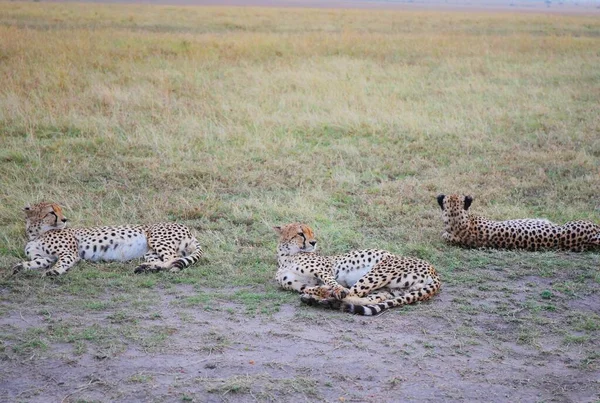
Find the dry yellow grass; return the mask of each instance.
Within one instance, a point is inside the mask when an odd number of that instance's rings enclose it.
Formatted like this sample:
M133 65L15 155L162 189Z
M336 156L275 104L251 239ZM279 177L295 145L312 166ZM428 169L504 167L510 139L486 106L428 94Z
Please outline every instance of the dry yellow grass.
M20 249L22 228L19 207L28 201L56 200L67 206L76 223L90 224L170 219L224 220L214 231L235 232L235 220L250 221L253 234L268 234L268 224L300 218L321 227L327 236L340 226L354 233L338 247L367 243L418 244L438 239L439 223L433 197L440 192L471 192L477 199L475 209L498 218L541 215L554 219L597 218L599 183L599 20L582 16L326 10L282 10L263 8L201 8L20 3L0 3L0 81L0 122L3 140L1 174L3 238L12 254ZM358 235L367 228L372 237Z

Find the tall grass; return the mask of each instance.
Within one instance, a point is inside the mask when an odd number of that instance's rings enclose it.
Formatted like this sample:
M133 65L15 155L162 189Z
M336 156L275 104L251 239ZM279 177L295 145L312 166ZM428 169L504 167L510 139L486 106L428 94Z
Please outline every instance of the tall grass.
M444 248L439 236L441 227L434 196L439 193L468 192L477 198L472 210L497 218L544 216L557 221L583 218L599 221L600 197L600 21L594 17L553 15L273 9L263 8L195 8L123 5L15 3L0 3L0 196L0 236L5 266L22 254L23 222L19 208L30 201L53 200L65 205L69 218L78 225L179 220L197 228L214 270L234 270L234 276L244 277L254 261L271 261L275 242L269 226L300 219L316 227L326 252L373 245L399 251Z

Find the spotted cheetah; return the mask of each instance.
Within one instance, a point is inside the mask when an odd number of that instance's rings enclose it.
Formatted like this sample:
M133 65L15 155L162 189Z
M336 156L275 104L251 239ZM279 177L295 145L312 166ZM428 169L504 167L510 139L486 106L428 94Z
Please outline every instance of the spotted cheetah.
M385 310L397 306L427 300L437 293L442 284L434 268L427 262L413 258L396 256L384 250L370 249L353 251L344 255L330 256L322 256L316 253L316 241L312 229L303 223L294 223L279 227L274 227L275 232L279 235L278 254L278 269L275 280L285 289L302 293L301 300L306 303L338 307L347 312L368 316L378 315Z
M144 256L145 262L135 269L135 273L150 271L168 270L172 272L177 272L197 262L203 253L198 242L187 227L174 223L163 223L148 225L130 225L109 227L73 228L66 228L67 219L63 215L61 207L53 203L40 203L25 208L27 243L25 250L26 254L31 260L19 263L13 267L13 275L24 269L47 269L44 274L50 276L64 274L80 260L100 261L126 261Z
M600 246L600 227L588 221L572 221L560 226L545 219L520 219L504 221L494 221L486 218L471 215L468 210L473 200L471 196L454 195L438 195L437 200L442 210L442 217L446 228L442 236L448 243L466 247L481 247L505 249L522 249L532 251L555 249L559 250L582 251Z

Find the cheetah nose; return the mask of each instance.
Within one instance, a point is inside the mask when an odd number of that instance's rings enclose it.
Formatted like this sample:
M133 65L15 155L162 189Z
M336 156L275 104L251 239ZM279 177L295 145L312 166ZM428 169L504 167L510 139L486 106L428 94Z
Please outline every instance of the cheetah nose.
M308 243L312 246L315 246L317 242L315 241L311 241Z
M61 219L62 222L64 223L68 221L66 218Z

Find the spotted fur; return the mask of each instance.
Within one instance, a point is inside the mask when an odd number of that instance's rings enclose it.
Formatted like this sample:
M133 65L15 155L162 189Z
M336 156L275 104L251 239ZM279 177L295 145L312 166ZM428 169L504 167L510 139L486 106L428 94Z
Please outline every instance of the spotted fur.
M434 268L427 262L417 259L397 256L383 250L374 249L360 250L337 256L321 256L316 253L316 241L313 231L306 224L295 223L274 228L280 237L278 247L278 268L276 279L284 289L302 292L301 300L305 303L340 308L347 312L369 316L379 314L385 310L397 306L427 300L437 293L442 284Z
M445 227L443 238L449 243L461 246L478 248L482 247L504 249L522 249L532 251L555 249L559 250L582 251L600 246L600 227L588 221L572 221L562 225L555 224L545 219L520 219L504 221L495 221L482 217L471 215L468 210L473 200L471 196L454 195L438 195L437 200L442 210L442 216Z
M167 270L177 272L197 262L203 253L198 242L187 227L176 223L163 223L148 225L132 225L83 228L66 228L67 219L63 215L61 207L53 203L40 203L24 209L26 217L26 232L29 239L24 252L32 260L19 263L13 267L13 274L25 269L47 269L44 275L51 276L64 274L80 260L101 261L126 261L144 256L145 262L136 268L135 272Z

